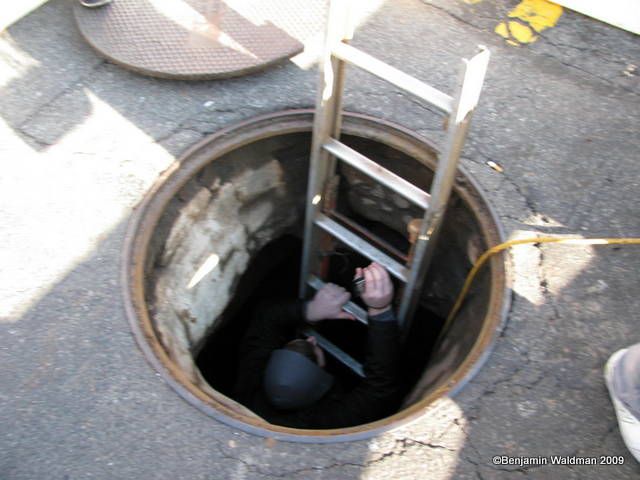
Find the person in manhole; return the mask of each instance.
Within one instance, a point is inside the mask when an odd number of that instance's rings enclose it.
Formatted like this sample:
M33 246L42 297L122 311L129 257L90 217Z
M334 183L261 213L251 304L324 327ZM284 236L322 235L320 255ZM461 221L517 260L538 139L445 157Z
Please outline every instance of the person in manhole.
M365 377L349 390L325 370L325 358L314 337L297 338L297 329L305 322L314 323L339 319L354 319L341 309L350 297L350 293L340 286L328 282L309 302L295 301L274 304L257 309L240 347L238 376L235 387L235 398L269 423L296 428L318 429L341 428L370 422L390 414L395 405L398 387L396 370L399 356L398 324L392 308L393 285L386 270L375 262L363 269L356 269L355 278L364 278L364 286L360 296L368 308L368 326L366 355L364 365Z

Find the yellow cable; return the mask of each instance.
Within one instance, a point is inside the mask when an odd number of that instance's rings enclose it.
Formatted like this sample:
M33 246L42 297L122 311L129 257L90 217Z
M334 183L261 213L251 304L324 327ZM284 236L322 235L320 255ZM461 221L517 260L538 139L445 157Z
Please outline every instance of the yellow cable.
M551 243L558 243L574 245L602 245L625 244L640 244L640 238L601 238L585 239L569 237L539 237L533 238L511 240L492 247L483 253L478 259L468 274L461 290L452 309L447 317L442 330L441 336L445 333L453 319L458 312L469 291L470 287L478 272L490 257L511 247L526 244Z

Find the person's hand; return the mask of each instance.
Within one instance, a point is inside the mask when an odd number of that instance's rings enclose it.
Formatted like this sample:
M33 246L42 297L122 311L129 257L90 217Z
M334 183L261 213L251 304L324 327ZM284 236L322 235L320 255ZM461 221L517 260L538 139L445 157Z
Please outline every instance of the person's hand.
M317 292L312 300L307 304L306 311L306 320L310 322L315 322L327 319L347 319L354 320L354 317L349 313L342 311L342 307L350 298L350 293L343 288L337 285L328 282L324 287Z
M388 310L391 306L394 289L388 273L381 265L374 262L364 269L360 268L356 268L355 278L364 277L365 281L364 291L362 292L361 297L364 302L369 308L368 315L376 315Z

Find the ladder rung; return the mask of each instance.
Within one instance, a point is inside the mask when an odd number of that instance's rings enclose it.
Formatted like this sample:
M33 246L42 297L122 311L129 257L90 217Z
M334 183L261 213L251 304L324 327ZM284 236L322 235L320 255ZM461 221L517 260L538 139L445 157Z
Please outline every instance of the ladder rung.
M363 308L353 302L349 301L342 307L344 311L352 315L359 321L364 324L368 324L367 313ZM317 291L321 289L326 283L313 275L308 279L308 284Z
M425 192L396 174L384 168L370 159L337 140L330 138L323 146L324 149L333 155L343 160L350 165L368 175L375 180L402 195L424 209L428 209L430 196Z
M344 227L323 214L318 214L315 224L364 256L386 268L392 274L397 278L405 282L409 276L409 270L404 266L394 260L390 257Z
M346 353L330 341L311 328L303 328L302 333L307 336L314 336L316 339L319 346L344 364L361 377L365 378L364 370L362 364Z
M343 42L338 42L332 51L333 55L365 70L429 102L447 113L452 113L454 105L454 99L450 96L399 70Z

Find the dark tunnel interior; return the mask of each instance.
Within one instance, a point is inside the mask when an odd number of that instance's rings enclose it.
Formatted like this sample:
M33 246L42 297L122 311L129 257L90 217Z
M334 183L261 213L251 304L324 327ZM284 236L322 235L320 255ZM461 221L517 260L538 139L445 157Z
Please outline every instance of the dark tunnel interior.
M302 241L293 235L286 235L268 243L252 261L239 283L236 295L223 314L224 325L207 337L196 358L196 363L207 382L216 390L232 398L238 360L237 348L252 316L254 307L265 301L275 301L296 298L299 278L299 270ZM411 390L422 374L428 362L444 320L424 307L419 307L403 348L400 366L400 399ZM362 363L365 355L366 326L359 322L344 320L323 321L316 327L318 332ZM367 259L346 247L337 246L330 254L328 280L351 290L353 301L359 302L351 287L351 281L355 268L365 266L369 263ZM353 388L359 379L354 373L327 353L327 370L348 388ZM371 221L367 227L378 232L385 232L385 226ZM393 238L395 232L390 232L389 238ZM396 282L395 289L397 298L398 286ZM235 312L227 317L228 312Z

